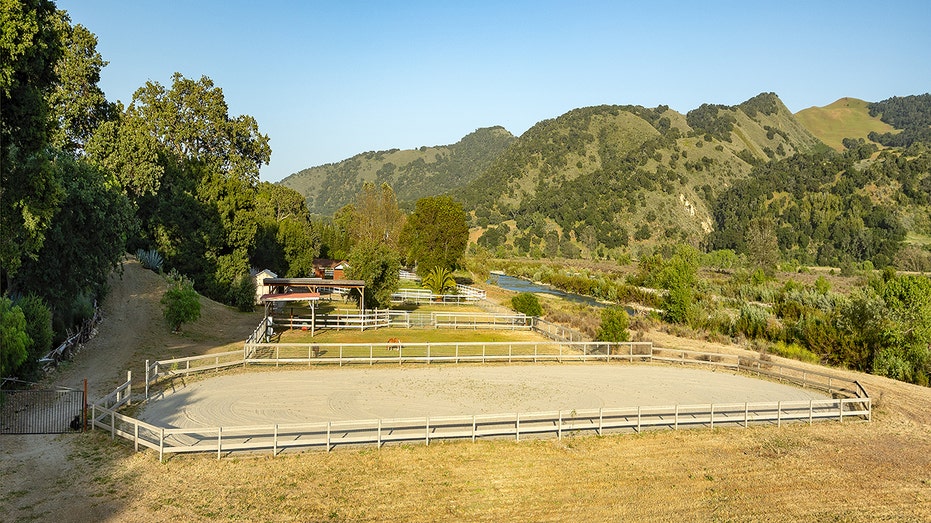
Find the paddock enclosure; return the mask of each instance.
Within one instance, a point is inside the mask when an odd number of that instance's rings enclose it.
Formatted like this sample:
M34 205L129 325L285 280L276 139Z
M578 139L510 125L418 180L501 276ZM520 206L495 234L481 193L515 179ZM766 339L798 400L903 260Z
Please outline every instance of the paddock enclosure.
M132 441L135 446L158 450L160 460L171 453L212 452L220 458L235 451L271 451L273 456L285 450L398 443L456 439L562 437L566 434L630 432L649 430L797 422L871 420L871 399L859 383L816 370L773 362L768 359L654 346L651 342L583 342L558 327L534 319L505 315L432 313L430 327L381 327L362 324L337 338L355 340L347 343L315 341L281 342L271 319L266 317L245 342L242 350L145 363L144 392L133 417L120 411L133 400L131 376L110 395L91 405L90 425Z
M275 372L250 372L203 379L149 401L138 419L153 424L180 428L225 427L248 425L464 415L667 405L821 400L830 397L817 391L740 375L732 372L683 367L609 364L515 364L482 366L470 365L396 368L392 367L325 367L308 370L283 370Z

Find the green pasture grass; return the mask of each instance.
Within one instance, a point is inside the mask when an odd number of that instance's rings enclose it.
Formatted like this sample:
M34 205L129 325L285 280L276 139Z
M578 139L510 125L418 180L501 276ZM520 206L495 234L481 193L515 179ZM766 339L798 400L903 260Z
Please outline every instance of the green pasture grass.
M868 107L868 102L853 98L843 98L825 107L812 107L798 112L794 115L809 131L829 146L837 150L843 150L842 139L847 138L862 138L868 141L868 135L872 130L879 133L894 132L893 127L883 122L877 117L870 117Z
M908 231L904 243L922 246L926 246L931 245L931 236L912 231Z

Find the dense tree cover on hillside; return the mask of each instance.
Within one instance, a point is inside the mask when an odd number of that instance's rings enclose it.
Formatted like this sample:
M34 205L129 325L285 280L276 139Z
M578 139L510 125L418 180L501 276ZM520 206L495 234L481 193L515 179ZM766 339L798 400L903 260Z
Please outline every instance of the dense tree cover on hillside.
M501 256L614 258L622 259L630 253L648 255L656 246L683 242L701 246L712 224L711 207L720 189L747 176L752 166L818 148L817 139L799 125L774 93L763 93L735 107L704 105L684 116L662 105L652 110L637 106L598 106L573 110L555 119L540 122L519 138L478 180L457 192L473 212L473 225L486 228L479 243ZM508 231L500 226L507 221Z
M869 104L869 111L871 116L880 116L881 120L902 131L897 133L882 133L870 132L869 139L887 146L898 147L907 147L916 142L931 143L931 92L926 94L901 97L893 97L883 101Z
M771 231L783 256L803 264L818 264L835 266L868 261L877 268L893 264L906 232L897 215L897 206L928 205L931 194L931 157L926 150L913 149L909 155L887 150L869 163L862 164L860 150L853 149L841 154L826 152L798 156L757 166L747 180L736 182L718 197L713 210L716 226L708 241L710 249L732 249L739 253L750 253L749 237L760 237L750 227L754 220L764 218L772 221ZM893 187L898 189L891 198L877 198L876 187Z
M417 150L393 150L362 153L341 162L305 169L284 179L280 183L303 194L312 213L321 216L329 216L338 209L352 202L366 182L380 186L385 183L395 188L400 205L409 209L417 199L447 192L473 180L493 162L515 138L501 126L479 129L465 136L457 143L446 146L422 147Z

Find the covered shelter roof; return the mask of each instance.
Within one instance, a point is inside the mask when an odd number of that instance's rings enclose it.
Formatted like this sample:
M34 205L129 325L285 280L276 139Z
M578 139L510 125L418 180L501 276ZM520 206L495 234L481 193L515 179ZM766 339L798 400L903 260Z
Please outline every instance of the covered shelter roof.
M264 278L263 284L270 287L306 287L314 290L320 287L329 288L344 288L348 289L357 288L361 289L365 287L365 280L359 280L337 279L311 278Z
M263 295L260 299L262 303L273 302L309 301L315 301L320 299L320 294L317 292L293 292L289 293L285 293L270 293Z

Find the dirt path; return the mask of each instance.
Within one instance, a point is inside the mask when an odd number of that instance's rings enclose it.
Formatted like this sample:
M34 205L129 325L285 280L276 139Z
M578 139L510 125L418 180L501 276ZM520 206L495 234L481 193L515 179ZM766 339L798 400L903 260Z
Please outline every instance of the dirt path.
M80 388L87 378L90 399L100 398L125 380L127 370L133 370L134 382L140 384L145 359L181 356L224 350L231 346L239 346L259 321L257 315L238 314L221 305L202 298L202 319L195 325L189 326L182 335L171 334L163 321L160 300L166 285L163 277L141 267L135 259L126 259L122 271L114 272L109 281L111 291L102 305L102 321L95 336L76 355L73 361L65 363L45 379L46 384ZM99 486L90 482L87 471L99 469L99 465L88 461L88 453L80 444L82 436L78 434L59 435L0 435L0 475L3 479L3 493L0 497L0 520L73 521L104 521L121 502L111 497L99 497Z

